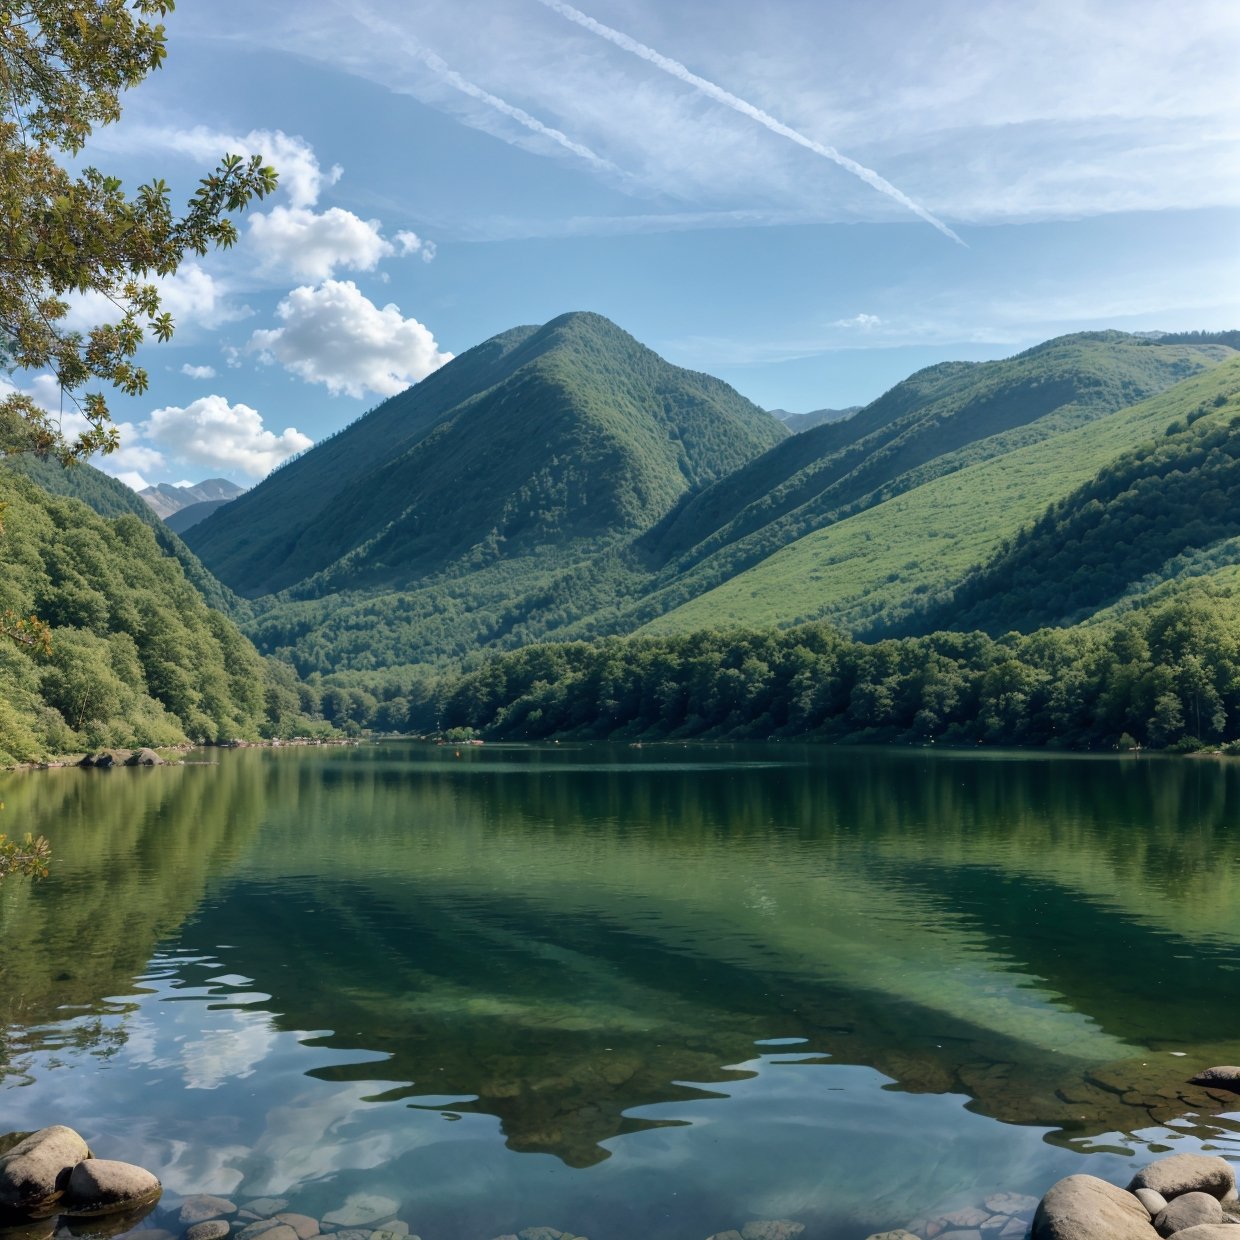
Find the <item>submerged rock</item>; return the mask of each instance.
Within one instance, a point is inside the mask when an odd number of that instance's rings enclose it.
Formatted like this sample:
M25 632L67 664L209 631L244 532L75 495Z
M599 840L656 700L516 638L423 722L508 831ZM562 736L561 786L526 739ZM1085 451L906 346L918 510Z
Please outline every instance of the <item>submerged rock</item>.
M142 1223L155 1207L155 1202L151 1201L134 1209L121 1211L95 1217L63 1217L56 1235L57 1240L111 1240L131 1232ZM142 1236L156 1238L170 1233L155 1230L141 1232Z
M805 1228L803 1224L790 1220L757 1220L746 1223L741 1230L742 1240L794 1240L804 1232Z
M1059 1180L1041 1200L1033 1221L1032 1240L1157 1240L1158 1235L1145 1208L1132 1194L1093 1176L1078 1174Z
M1223 1088L1240 1092L1240 1066L1226 1065L1207 1068L1190 1079L1190 1083Z
M182 1204L178 1218L181 1226L188 1227L198 1223L233 1215L237 1212L237 1206L232 1201L220 1197L202 1194L187 1198Z
M364 1227L368 1224L376 1225L392 1218L398 1209L398 1204L390 1198L369 1192L362 1192L349 1196L342 1206L324 1215L322 1221L344 1227Z
M0 1207L27 1214L50 1206L59 1200L68 1185L73 1169L84 1160L91 1158L90 1150L81 1136L69 1127L58 1125L39 1130L22 1139L0 1158Z
M1236 1188L1235 1172L1230 1163L1220 1157L1200 1154L1177 1154L1155 1161L1139 1171L1128 1185L1129 1193L1139 1188L1152 1188L1169 1200L1189 1192L1204 1192L1221 1199L1234 1193Z
M246 1202L244 1208L257 1216L265 1218L276 1214L286 1209L290 1204L288 1200L271 1197L261 1197Z
M186 1230L184 1240L222 1240L230 1234L230 1224L224 1219L213 1219L194 1224Z
M913 1233L903 1229L897 1229L873 1234L866 1240L918 1240L918 1237ZM737 1233L725 1233L730 1236Z
M123 1162L90 1158L80 1162L71 1171L63 1204L65 1214L80 1218L140 1209L157 1201L162 1192L160 1181L150 1172L140 1167Z

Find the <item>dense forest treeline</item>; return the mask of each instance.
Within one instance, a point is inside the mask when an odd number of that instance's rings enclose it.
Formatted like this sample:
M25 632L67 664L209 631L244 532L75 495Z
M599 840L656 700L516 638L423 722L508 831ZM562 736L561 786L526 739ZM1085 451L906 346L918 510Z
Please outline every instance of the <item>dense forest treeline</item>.
M411 711L410 724L474 730L484 736L512 739L560 737L627 739L814 737L855 740L1036 745L1083 749L1195 746L1240 739L1240 612L1232 598L1203 587L1108 623L993 637L980 633L944 633L863 644L822 623L783 630L739 630L542 645L493 656L475 671L443 681Z
M0 765L108 746L170 746L193 740L253 739L325 729L325 724L310 717L317 703L290 666L262 656L227 615L208 606L176 557L166 551L147 522L128 513L108 520L74 498L51 495L18 471L4 471L4 526L0 541L0 614L37 618L51 628L51 650L0 640Z

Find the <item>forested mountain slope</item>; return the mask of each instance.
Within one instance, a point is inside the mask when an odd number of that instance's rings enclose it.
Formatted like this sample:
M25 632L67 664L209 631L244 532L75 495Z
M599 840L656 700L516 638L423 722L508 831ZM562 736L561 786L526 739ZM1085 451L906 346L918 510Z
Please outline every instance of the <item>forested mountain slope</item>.
M296 586L304 597L363 587L405 587L437 574L479 568L548 547L562 553L582 539L594 545L644 531L670 510L682 494L728 474L789 434L778 421L714 378L672 367L600 315L569 313L540 328L516 328L465 354L407 392L392 399L186 533L188 543L227 584L252 597Z
M99 515L108 518L131 514L149 528L161 551L177 560L189 581L209 606L237 618L245 617L249 606L214 577L181 539L136 492L124 484L84 462L66 467L54 460L27 455L0 460L0 481L6 470L17 472L28 478L46 492L79 500Z
M1233 356L1222 364L1136 406L944 476L795 541L761 563L649 624L650 632L683 632L722 624L781 625L826 618L858 634L901 632L904 618L945 595L1054 504L1086 484L1121 457L1157 439L1179 439L1164 433L1178 421L1182 430L1192 417L1196 434L1226 425L1237 412L1235 391L1240 390L1240 357ZM1054 573L1039 578L1039 588L1050 597L1059 593ZM1198 536L1217 539L1220 522ZM919 628L935 627L928 618Z
M664 564L656 590L640 604L633 617L648 619L733 577L806 534L972 464L1064 432L1154 395L1233 354L1222 344L1162 345L1116 331L1060 337L1006 360L984 363L946 363L920 371L846 421L807 430L707 489L687 498L644 542Z
M105 519L77 499L49 494L18 469L3 470L4 530L0 537L0 613L37 617L52 627L51 655L7 641L0 642L0 763L111 745L166 745L199 738L215 740L301 730L298 682L291 670L263 659L227 616L208 607L175 558L165 554L149 525L131 512ZM74 471L75 482L89 486L90 475Z

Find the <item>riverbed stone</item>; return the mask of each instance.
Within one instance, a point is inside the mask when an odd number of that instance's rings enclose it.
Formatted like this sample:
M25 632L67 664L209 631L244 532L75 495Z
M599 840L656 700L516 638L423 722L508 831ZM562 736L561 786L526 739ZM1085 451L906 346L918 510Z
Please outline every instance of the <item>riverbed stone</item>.
M1153 1221L1155 1228L1164 1238L1194 1226L1206 1224L1222 1224L1225 1220L1221 1204L1217 1198L1207 1193L1191 1192L1175 1197Z
M1177 1154L1155 1161L1139 1171L1128 1185L1129 1192L1134 1192L1138 1188L1152 1188L1169 1200L1189 1192L1204 1192L1221 1199L1234 1192L1236 1187L1235 1173L1230 1163L1220 1157L1200 1154Z
M733 1230L729 1230L724 1232L714 1234L713 1236L707 1238L707 1240L742 1240L741 1234L737 1231ZM870 1240L879 1240L879 1238L872 1237ZM897 1233L889 1233L894 1236Z
M16 1211L29 1212L49 1205L59 1199L67 1187L74 1167L92 1155L84 1139L72 1129L61 1125L56 1125L33 1132L15 1145L0 1158L0 1206Z
M72 1170L63 1202L63 1213L82 1218L140 1209L157 1201L162 1192L160 1181L149 1171L130 1163L92 1158L79 1162Z
M560 1240L566 1234L557 1229L545 1226L537 1226L524 1229L517 1233L518 1240Z
M975 1207L965 1207L940 1216L948 1231L952 1229L961 1230L977 1230L989 1217L991 1212Z
M196 1223L188 1228L184 1235L184 1240L222 1240L230 1234L230 1223L224 1219L213 1219ZM142 1240L147 1240L144 1235Z
M1043 1197L1036 1211L1032 1227L1032 1240L1156 1240L1158 1235L1145 1208L1132 1194L1093 1176L1078 1174L1059 1180Z
M1148 1210L1152 1219L1166 1209L1168 1201L1161 1193L1149 1188L1140 1187L1132 1190L1134 1194Z
M90 1217L73 1217L66 1215L60 1218L60 1227L56 1234L57 1240L110 1240L127 1235L139 1227L155 1208L156 1202L152 1201L137 1208Z
M780 1219L782 1220L757 1220L746 1223L741 1230L742 1240L796 1240L805 1230L804 1225L792 1220Z
M279 1222L292 1228L296 1234L299 1240L311 1240L320 1234L320 1228L318 1220L302 1214L283 1212L274 1216Z
M981 1231L977 1229L954 1229L956 1230L946 1231L940 1234L940 1240L983 1240Z
M1190 1079L1191 1083L1212 1087L1228 1089L1240 1093L1240 1066L1230 1065L1221 1065L1207 1068Z
M393 1218L398 1208L398 1203L388 1197L369 1192L359 1192L348 1197L342 1206L323 1215L323 1222L344 1227L365 1227L369 1224L374 1225Z
M1030 1222L1024 1217L1014 1217L1008 1220L998 1234L997 1240L1024 1240L1030 1233Z
M266 1218L276 1214L286 1209L290 1203L287 1199L283 1199L272 1197L259 1197L246 1202L244 1208L259 1217Z
M201 1222L233 1215L237 1213L237 1205L230 1200L216 1196L201 1194L186 1198L180 1209L178 1217L180 1224L184 1227L189 1227Z
M872 1234L866 1240L919 1240L913 1233L903 1229L898 1229ZM737 1233L723 1233L723 1235L729 1237L737 1235ZM719 1240L719 1238L712 1238L712 1240Z
M270 1218L261 1218L247 1224L239 1233L239 1240L255 1240L277 1227L282 1225L275 1216Z

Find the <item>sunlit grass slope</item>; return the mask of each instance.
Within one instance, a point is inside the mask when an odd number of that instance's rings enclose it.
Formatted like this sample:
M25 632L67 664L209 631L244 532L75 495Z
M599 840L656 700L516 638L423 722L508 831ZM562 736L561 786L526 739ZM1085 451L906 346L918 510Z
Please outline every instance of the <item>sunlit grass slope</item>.
M912 609L947 590L1045 513L1046 507L1084 485L1123 454L1164 435L1171 423L1197 415L1197 427L1225 426L1236 413L1233 394L1240 386L1240 358L1231 358L1214 369L1184 381L1156 397L1073 430L961 469L791 543L758 565L645 626L648 632L680 632L729 624L784 625L812 619L829 619L851 631L863 632L881 622L889 628Z

